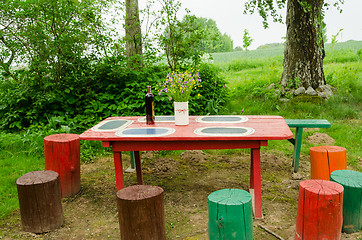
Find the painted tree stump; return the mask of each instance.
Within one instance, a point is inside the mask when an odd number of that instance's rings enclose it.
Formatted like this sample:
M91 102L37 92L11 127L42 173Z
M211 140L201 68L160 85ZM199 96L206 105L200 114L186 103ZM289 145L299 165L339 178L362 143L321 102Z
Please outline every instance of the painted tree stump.
M316 147L311 147L310 150L311 172L311 179L330 180L330 175L333 171L338 170L344 170L347 168L346 153L346 149L342 147L336 146L318 146Z
M78 135L74 134L54 134L56 135L51 135L44 138L45 167L46 170L51 170L57 172L59 175L62 197L67 197L72 196L79 192L80 188L80 140Z
M140 185L135 185L123 189L117 192L117 202L119 217L119 222L121 238L123 240L165 240L166 238L165 224L164 211L163 190L162 188L156 186Z
M295 240L305 240L309 239L320 240L339 240L341 236L342 225L343 217L342 219L343 203L343 187L339 184L334 182L323 180L306 180L299 183L299 196L296 226Z
M28 232L39 233L47 232L59 228L63 223L63 212L61 202L61 196L58 173L46 170L44 171L40 171L30 172L17 179L16 183L17 185L18 196L23 230Z
M343 222L342 231L348 233L359 232L362 228L362 173L354 171L348 170L336 170L331 175L331 180L340 184L344 187L343 208Z
M208 225L209 239L212 240L240 239L247 240L253 239L252 207L252 199L250 194L246 191L238 189L223 189L211 193L208 197L208 201L209 221Z

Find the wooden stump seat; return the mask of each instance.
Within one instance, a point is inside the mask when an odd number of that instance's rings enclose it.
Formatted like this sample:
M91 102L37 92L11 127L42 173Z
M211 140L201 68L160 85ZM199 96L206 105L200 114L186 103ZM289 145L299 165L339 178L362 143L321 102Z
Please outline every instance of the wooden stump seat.
M343 224L342 231L348 233L359 232L362 228L362 173L354 171L348 170L335 170L331 175L331 180L340 184L344 187L343 206Z
M330 180L330 176L333 171L338 170L344 170L347 168L346 153L346 149L342 147L336 146L316 146L310 148L311 173L311 179Z
M247 240L253 239L252 206L252 199L249 192L239 189L223 189L211 193L208 197L208 202L209 220L208 225L209 239L213 240L240 239Z
M142 185L135 185L122 189L117 192L117 204L119 216L120 235L122 240L166 240L165 222L164 213L164 202L163 198L164 196L162 188L156 186Z
M46 170L51 170L57 172L59 175L61 190L62 197L69 197L74 195L79 192L80 188L80 139L78 135L74 134L54 134L56 135L51 135L44 138L45 169Z
M61 202L61 196L58 173L46 170L47 171L41 171L29 172L16 180L20 209L21 219L23 230L28 232L39 233L47 232L59 228L63 223L63 212Z
M309 239L322 240L328 239L329 240L339 240L341 236L342 224L343 219L342 215L343 199L343 187L337 183L325 180L306 180L299 183L299 195L297 215L296 226L295 240L305 240Z

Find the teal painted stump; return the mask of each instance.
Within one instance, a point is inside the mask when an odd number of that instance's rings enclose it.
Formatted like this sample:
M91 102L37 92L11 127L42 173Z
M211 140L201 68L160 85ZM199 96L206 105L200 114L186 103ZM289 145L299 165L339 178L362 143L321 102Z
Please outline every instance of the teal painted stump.
M249 240L253 239L252 207L252 199L250 194L244 190L236 189L223 189L209 194L208 199L209 221L208 225L209 239L212 240L233 240L237 239L242 240Z
M348 170L337 170L331 173L331 180L340 184L344 187L343 206L343 222L342 231L348 233L359 232L362 228L362 173L354 171Z

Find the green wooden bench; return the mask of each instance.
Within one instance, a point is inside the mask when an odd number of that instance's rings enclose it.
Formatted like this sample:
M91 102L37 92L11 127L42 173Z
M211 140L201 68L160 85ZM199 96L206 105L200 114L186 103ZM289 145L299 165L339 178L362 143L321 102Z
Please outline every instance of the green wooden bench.
M135 171L136 170L135 165L135 160L134 151L130 151L130 166L124 171L130 173Z
M302 139L303 128L330 128L331 124L326 120L320 119L285 119L286 122L290 128L295 127L296 131L295 138L288 139L288 141L292 143L294 145L293 158L292 165L294 168L294 172L297 172L299 167L299 162L300 154Z

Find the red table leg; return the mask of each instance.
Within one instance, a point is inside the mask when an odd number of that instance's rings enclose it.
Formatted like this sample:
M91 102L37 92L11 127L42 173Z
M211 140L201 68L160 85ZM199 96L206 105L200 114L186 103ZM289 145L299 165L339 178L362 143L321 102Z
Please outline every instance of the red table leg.
M122 161L121 152L113 152L114 159L115 173L116 181L117 191L118 191L124 188L124 179L123 174Z
M251 166L250 171L251 169L250 176L250 192L252 196L253 201L253 205L254 215L255 219L261 219L263 218L262 211L261 190L261 176L260 155L260 148L252 148L251 151Z
M253 151L251 151L251 155L250 170L250 185L249 189L255 190L254 189L254 166L253 155ZM254 197L253 199L253 210L254 208Z
M134 151L135 161L136 168L137 180L137 184L139 185L143 185L143 180L142 169L140 156L140 152L138 151Z

